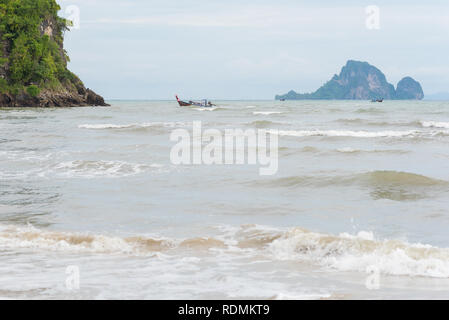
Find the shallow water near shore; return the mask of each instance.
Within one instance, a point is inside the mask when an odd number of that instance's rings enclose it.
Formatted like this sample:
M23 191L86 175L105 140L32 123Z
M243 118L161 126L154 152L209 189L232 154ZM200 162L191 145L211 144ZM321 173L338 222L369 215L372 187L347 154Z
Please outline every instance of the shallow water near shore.
M11 299L278 299L449 299L449 148L449 102L425 101L387 101L380 103L357 101L219 101L215 108L179 108L174 101L112 101L110 108L0 109L0 298ZM279 172L273 176L259 176L259 167L250 165L177 166L170 163L170 133L179 127L191 131L193 121L202 121L203 129L279 129ZM67 266L79 266L81 289L72 291L66 288ZM379 289L371 290L367 286L372 269L380 273Z

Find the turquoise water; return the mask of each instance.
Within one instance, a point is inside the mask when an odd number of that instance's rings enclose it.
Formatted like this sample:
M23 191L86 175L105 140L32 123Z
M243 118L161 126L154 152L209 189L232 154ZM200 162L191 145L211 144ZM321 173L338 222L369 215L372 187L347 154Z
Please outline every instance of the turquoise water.
M221 101L216 108L179 108L174 101L111 101L111 108L37 109L0 109L0 298L74 298L85 299L134 298L146 299L197 298L320 299L449 298L449 239L446 234L449 221L449 102L387 101L381 104L357 101ZM260 176L258 165L173 165L170 160L170 134L177 129L192 130L193 121L201 121L204 129L261 128L279 130L279 170L275 176ZM80 290L69 290L66 286L67 266L78 266L80 273ZM379 273L379 288L371 291L366 284L371 269Z

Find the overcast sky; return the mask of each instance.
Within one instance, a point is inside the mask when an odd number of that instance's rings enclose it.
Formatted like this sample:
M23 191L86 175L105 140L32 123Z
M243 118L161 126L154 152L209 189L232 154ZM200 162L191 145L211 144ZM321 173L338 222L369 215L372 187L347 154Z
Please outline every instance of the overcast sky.
M426 94L449 91L449 1L399 1L320 1L256 0L252 1L222 0L57 0L62 8L60 15L68 17L70 6L78 6L80 14L80 28L66 33L65 47L71 59L70 67L86 84L108 99L172 99L176 93L186 98L235 99L273 99L276 94L285 93L292 89L301 93L314 91L341 69L348 59L367 61L382 70L394 86L403 76L411 76L421 82ZM365 10L367 5L377 5L380 10L380 30L371 30L366 27L367 14Z

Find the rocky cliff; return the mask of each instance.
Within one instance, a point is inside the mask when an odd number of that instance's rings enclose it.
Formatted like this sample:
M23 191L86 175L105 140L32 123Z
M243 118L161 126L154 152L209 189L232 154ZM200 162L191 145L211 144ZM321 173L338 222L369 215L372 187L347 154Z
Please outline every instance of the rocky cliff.
M420 84L411 78L407 77L400 81L396 90L392 84L387 82L385 75L377 68L366 62L362 62L350 60L342 69L339 75L334 75L334 77L319 89L313 93L307 94L298 94L294 90L284 95L275 96L277 100L281 99L294 100L313 99L358 100L367 100L383 98L384 99L423 99L424 95Z
M415 81L413 78L409 77L405 77L398 83L396 91L396 99L418 100L422 100L424 97L424 93L421 86L419 82Z
M63 36L70 22L58 17L57 13L60 9L55 0L0 0L0 107L61 107L84 106L107 106L103 98L91 90L86 88L80 79L67 69L68 56L63 46Z

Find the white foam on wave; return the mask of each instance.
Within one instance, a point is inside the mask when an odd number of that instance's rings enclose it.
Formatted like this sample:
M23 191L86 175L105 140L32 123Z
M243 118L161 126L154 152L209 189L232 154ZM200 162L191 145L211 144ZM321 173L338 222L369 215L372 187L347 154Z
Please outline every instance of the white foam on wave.
M121 125L111 124L82 124L84 125L79 125L78 128L87 129L115 129L128 128L136 126L136 124Z
M283 114L283 112L277 111L256 111L252 113L255 115L268 115L279 114Z
M124 238L101 235L94 235L86 233L75 233L51 231L40 230L30 225L21 227L8 225L0 225L0 248L12 249L27 248L54 251L60 251L70 253L114 253L139 255L157 252L174 245L173 241L163 238L152 238L136 237Z
M339 148L335 150L336 152L345 154L349 154L370 153L376 153L380 154L384 153L393 154L403 154L408 153L411 151L396 149L375 149L371 150L361 149L357 149L349 147L345 147L343 148Z
M445 122L427 121L420 121L420 122L423 127L430 128L444 128L449 129L449 122Z
M183 126L189 125L188 124L180 122L149 122L147 123L142 123L120 124L83 124L78 126L78 128L83 129L94 129L98 130L105 129L120 129L137 128L160 127L171 128Z
M449 278L449 249L441 248L420 244L412 244L399 240L376 240L372 232L359 232L356 236L345 233L336 236L311 232L300 228L296 228L287 232L281 237L273 241L268 247L276 258L283 260L300 260L311 261L325 267L341 271L353 271L366 272L367 268L375 267L382 274Z
M0 151L0 160L10 160L31 161L43 161L51 159L51 158L55 155L51 153L41 154L35 151L22 151L12 150L10 151Z
M100 178L119 178L132 176L148 172L153 173L165 173L169 171L169 168L161 164L154 163L150 164L131 163L123 161L86 160L73 160L69 161L61 162L55 164L47 165L41 168L28 170L12 171L6 172L0 171L0 179L5 180L27 179L38 178L50 178L54 177L61 178L83 178L87 179Z
M145 255L163 252L173 249L183 249L185 253L197 250L203 252L212 248L222 248L226 245L221 241L213 238L205 237L185 239L177 239L158 236L152 236L140 235L124 237L89 233L56 231L39 229L31 225L26 226L8 225L0 224L0 249L36 249L48 251L55 251L67 253L89 253L112 254ZM198 257L187 256L187 262L199 262Z
M302 228L282 229L257 225L246 225L239 227L224 226L220 228L224 234L224 241L238 252L243 249L244 254L253 254L257 256L267 251L269 259L285 261L291 261L315 264L329 271L349 271L366 273L368 268L376 268L381 274L407 276L415 276L437 278L449 278L449 248L440 248L419 243L410 243L404 240L388 239L377 239L373 232L361 231L356 234L343 233L336 235L313 232Z
M220 108L216 107L204 107L202 108L193 108L194 110L199 111L214 111Z
M350 147L347 147L343 148L337 149L338 152L345 153L356 153L361 151L359 149L355 149Z
M440 134L449 134L449 131L433 131L429 132L416 130L400 131L361 131L339 130L296 130L284 131L282 130L277 133L282 136L303 137L323 136L328 137L343 137L366 138L377 138L400 137L404 137L427 136L425 135L434 136ZM274 130L273 133L276 133Z
M315 300L328 299L332 298L332 295L328 293L318 294L300 294L294 293L296 294L292 294L286 293L288 294L283 293L279 293L273 297L273 300Z
M220 256L224 254L235 256L257 257L269 261L275 260L299 262L316 265L329 271L350 271L366 273L368 268L376 268L381 274L441 278L449 278L449 249L416 243L409 243L403 240L377 239L372 232L362 231L354 235L346 233L335 235L313 232L300 228L296 228L288 230L254 225L235 227L230 226L222 229L222 235L214 238L202 238L180 239L146 236L120 237L86 233L64 232L38 229L32 226L16 226L0 224L0 249L16 250L22 248L26 249L83 253L146 255L157 253L167 253L180 254L190 262L197 262L206 249Z
M100 177L123 177L135 175L142 173L151 169L159 169L164 167L160 164L145 164L131 163L123 161L104 161L74 160L57 164L54 169L58 171L60 175L71 177L91 178Z

